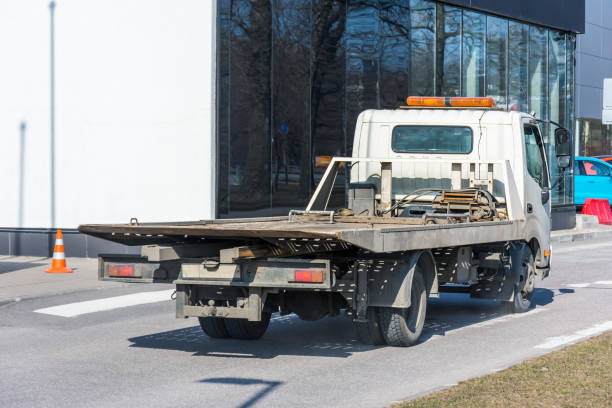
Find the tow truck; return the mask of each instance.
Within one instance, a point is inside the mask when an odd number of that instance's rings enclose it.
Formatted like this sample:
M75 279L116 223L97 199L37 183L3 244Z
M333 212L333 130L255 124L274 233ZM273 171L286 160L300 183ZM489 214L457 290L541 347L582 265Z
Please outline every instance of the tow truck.
M498 109L490 98L408 97L406 105L394 110L367 110L358 115L351 157L333 157L305 209L291 210L286 216L242 219L221 219L189 222L139 223L136 219L127 224L80 225L79 232L123 244L141 246L141 255L100 254L99 259L100 280L176 284L176 318L197 317L203 331L212 338L257 339L264 335L273 313L296 314L300 319L312 321L342 313L353 321L359 340L373 345L410 346L418 342L426 318L427 300L447 291L469 293L472 298L494 299L506 303L513 312L522 313L531 308L536 278L546 278L551 266L550 228L550 173L540 121L530 114ZM554 132L557 164L562 171L571 165L571 144L568 130L558 127ZM330 196L345 190L347 208L332 208Z

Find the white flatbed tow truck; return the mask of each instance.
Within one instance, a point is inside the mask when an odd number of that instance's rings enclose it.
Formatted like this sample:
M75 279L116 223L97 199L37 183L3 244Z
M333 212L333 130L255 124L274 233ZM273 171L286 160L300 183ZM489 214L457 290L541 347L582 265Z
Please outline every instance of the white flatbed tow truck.
M417 343L425 321L427 297L437 297L442 291L464 291L474 297L506 301L515 313L530 309L536 277L547 277L550 267L550 175L539 121L529 114L497 110L490 98L445 98L409 97L406 106L393 110L367 110L357 120L352 157L333 157L305 210L291 210L289 216L166 223L137 223L105 225L80 225L79 232L120 243L143 246L141 256L104 254L99 255L99 279L130 282L174 282L176 286L176 317L198 317L204 333L215 338L257 339L265 333L272 313L293 314L310 321L343 312L354 321L358 337L365 343L407 346ZM559 127L554 133L559 169L569 168L571 142L567 130ZM340 172L347 174L348 208L328 208Z

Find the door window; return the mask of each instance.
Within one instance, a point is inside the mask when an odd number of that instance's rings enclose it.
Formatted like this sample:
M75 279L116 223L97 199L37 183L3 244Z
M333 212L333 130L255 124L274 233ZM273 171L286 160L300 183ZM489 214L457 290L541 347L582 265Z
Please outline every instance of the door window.
M533 126L525 126L524 130L526 153L526 161L527 169L532 178L537 181L541 188L544 189L548 187L548 175L546 165L544 148L541 136L537 128Z
M604 164L591 161L584 161L584 165L585 175L590 176L602 176L609 177L611 168Z
M574 163L574 174L577 176L581 176L585 175L584 168L583 164L582 166L582 161L578 160L575 160Z

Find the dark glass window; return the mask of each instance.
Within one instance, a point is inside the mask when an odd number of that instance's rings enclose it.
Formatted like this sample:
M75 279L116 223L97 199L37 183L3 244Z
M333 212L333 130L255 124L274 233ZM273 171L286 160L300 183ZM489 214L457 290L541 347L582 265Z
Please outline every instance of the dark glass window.
M507 98L507 87L506 83L507 67L508 38L508 21L504 19L488 16L487 21L486 56L486 88L485 95L492 97L495 101L497 107L506 108Z
M514 111L527 112L529 108L528 105L528 63L529 37L529 26L511 21L509 23L509 54L508 63L509 67L508 80L508 109Z
M273 0L273 28L272 103L271 119L272 126L271 179L272 206L280 208L297 208L310 196L310 167L309 162L310 140L310 53L311 45L310 0Z
M463 11L462 26L462 76L461 80L462 88L462 96L473 97L482 97L485 93L485 72L484 68L485 58L485 36L486 16L480 13Z
M409 90L407 95L428 96L434 95L434 77L435 39L436 6L433 2L422 0L410 0L410 4L409 13L410 13L409 40L408 44L410 56L409 61Z
M394 127L392 134L392 148L394 152L405 153L424 153L455 154L466 154L472 152L472 142L473 136L471 128L467 127L439 126L406 126L402 125Z
M535 116L541 119L547 119L547 115L548 111L547 106L548 102L547 83L547 56L548 34L546 29L534 26L530 26L529 43L529 109L535 112ZM547 128L542 129L547 134Z
M410 95L467 96L492 96L499 107L527 112L534 109L539 117L555 119L573 129L575 36L520 23L428 0L217 0L218 19L217 24L217 205L219 217L253 216L285 214L292 208L303 208L320 179L331 156L351 156L357 116L365 109L394 109ZM462 152L473 149L471 137L456 141L437 139L406 140L410 148L441 152ZM560 172L553 168L553 177L563 177L553 194L553 204L572 203L573 176L571 171ZM346 173L342 168L329 207L345 206ZM547 144L546 151L554 166L554 146Z
M436 94L444 96L460 96L461 86L460 82L461 72L461 22L462 10L457 8L442 5L438 3L436 11Z

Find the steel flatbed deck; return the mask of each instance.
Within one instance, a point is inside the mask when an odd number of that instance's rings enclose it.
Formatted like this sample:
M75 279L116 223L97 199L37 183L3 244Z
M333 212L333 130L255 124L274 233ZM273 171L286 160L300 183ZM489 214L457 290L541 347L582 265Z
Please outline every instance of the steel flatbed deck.
M276 241L291 240L314 241L318 240L337 241L374 252L391 252L430 248L454 246L459 242L463 245L481 244L490 242L511 241L520 237L520 221L487 221L452 224L440 224L422 225L421 219L370 217L337 217L332 223L320 216L316 221L308 221L301 217L297 220L290 221L288 217L269 217L256 219L239 219L169 223L82 225L78 228L80 232L115 242L131 245L179 242L192 242L204 239L252 240Z

